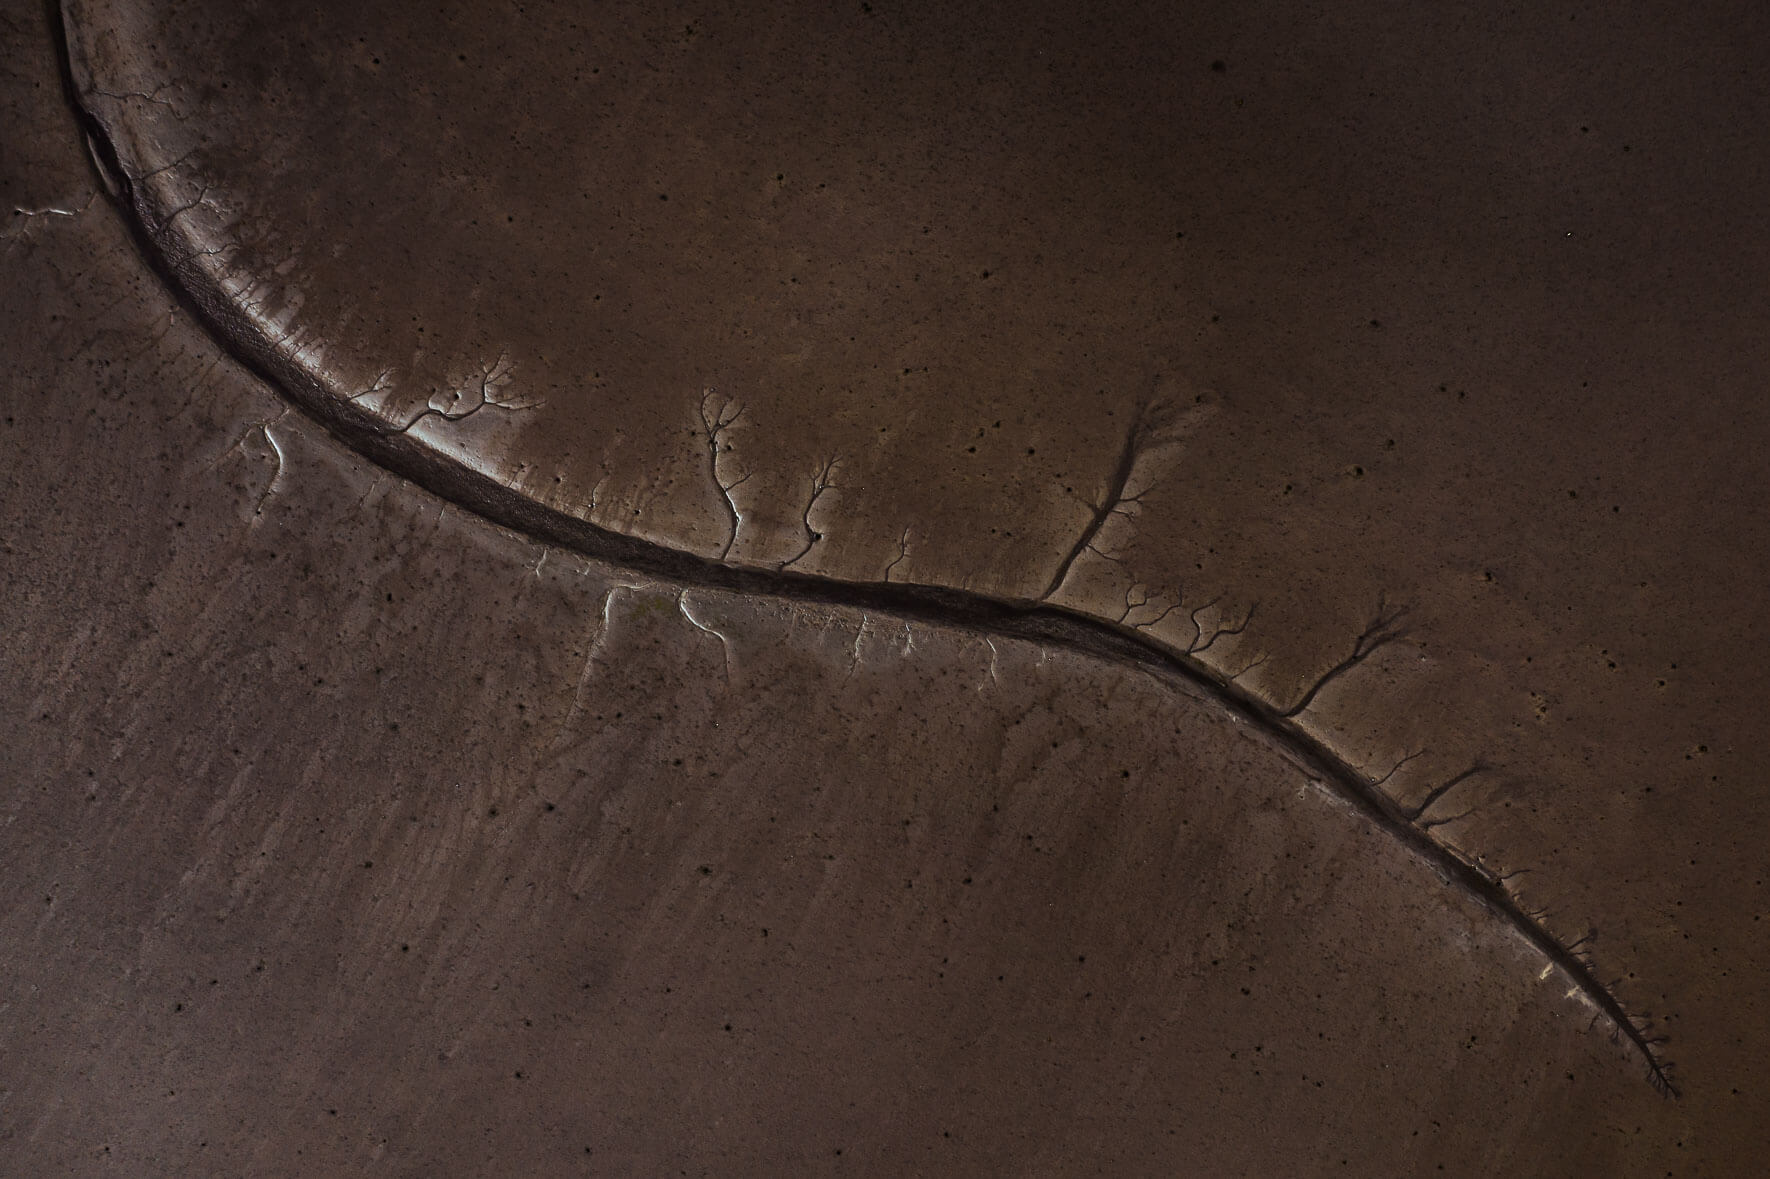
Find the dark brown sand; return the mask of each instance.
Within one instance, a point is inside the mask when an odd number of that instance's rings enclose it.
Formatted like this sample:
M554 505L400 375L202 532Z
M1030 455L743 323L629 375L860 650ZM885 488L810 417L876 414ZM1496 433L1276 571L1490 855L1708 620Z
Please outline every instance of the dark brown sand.
M2 950L12 981L0 1021L0 1170L8 1174L877 1173L1724 1175L1753 1173L1765 1124L1763 674L1764 443L1763 21L1757 11L1474 7L1034 10L1005 6L484 8L112 0L8 7L0 24L0 336L8 360L0 444Z

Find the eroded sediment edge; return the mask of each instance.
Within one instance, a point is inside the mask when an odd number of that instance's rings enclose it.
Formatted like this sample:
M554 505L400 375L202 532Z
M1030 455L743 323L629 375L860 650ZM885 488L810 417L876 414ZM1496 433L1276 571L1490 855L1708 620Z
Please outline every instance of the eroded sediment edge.
M1283 709L1256 695L1202 660L1130 626L1041 601L1004 599L932 585L849 581L791 571L736 566L609 530L549 508L411 437L321 382L283 353L221 292L191 284L149 229L156 213L132 185L105 122L88 106L73 73L67 22L59 0L46 0L66 99L88 141L94 168L149 269L226 353L353 450L385 469L501 527L608 564L682 585L864 611L1052 646L1152 674L1189 695L1218 704L1298 767L1311 781L1403 845L1451 886L1474 898L1547 958L1641 1056L1653 1087L1670 1098L1678 1096L1669 1063L1659 1057L1660 1038L1628 1014L1579 948L1562 942L1505 887L1503 879L1434 840L1420 820L1426 806L1481 767L1474 767L1432 791L1423 805L1405 809L1364 772L1341 759L1295 719L1322 685L1369 654L1371 638L1387 641L1395 615L1382 612L1355 644L1351 657L1316 681L1295 708Z

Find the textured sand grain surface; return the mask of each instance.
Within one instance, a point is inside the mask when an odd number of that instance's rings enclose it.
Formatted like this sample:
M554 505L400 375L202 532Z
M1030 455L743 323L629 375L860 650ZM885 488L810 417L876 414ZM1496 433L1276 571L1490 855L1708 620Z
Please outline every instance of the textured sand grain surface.
M1762 730L1764 267L1756 13L1245 10L787 9L525 6L521 12L115 0L4 12L3 455L4 960L14 981L0 1024L0 1157L7 1173L686 1173L1739 1174L1760 1154L1765 1050Z

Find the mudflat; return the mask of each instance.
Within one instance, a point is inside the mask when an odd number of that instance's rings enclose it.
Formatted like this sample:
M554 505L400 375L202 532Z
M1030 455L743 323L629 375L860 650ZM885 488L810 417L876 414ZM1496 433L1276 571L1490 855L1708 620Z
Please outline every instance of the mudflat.
M9 8L6 23L5 422L8 961L22 985L0 1033L8 1170L509 1173L826 1170L1264 1174L1732 1174L1749 1167L1763 1117L1761 709L1762 353L1758 15L1477 11L908 8L406 7L111 0Z

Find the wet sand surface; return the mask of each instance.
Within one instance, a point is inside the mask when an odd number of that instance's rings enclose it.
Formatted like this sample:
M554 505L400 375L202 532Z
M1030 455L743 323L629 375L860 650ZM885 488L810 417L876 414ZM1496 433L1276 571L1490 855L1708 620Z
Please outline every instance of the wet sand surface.
M1760 18L1545 10L1536 15L1150 11L609 9L528 4L521 15L131 1L4 13L4 592L6 959L14 997L0 1025L0 1152L9 1173L581 1173L778 1171L1285 1174L1739 1174L1760 1153L1765 1049L1762 718L1763 282Z

